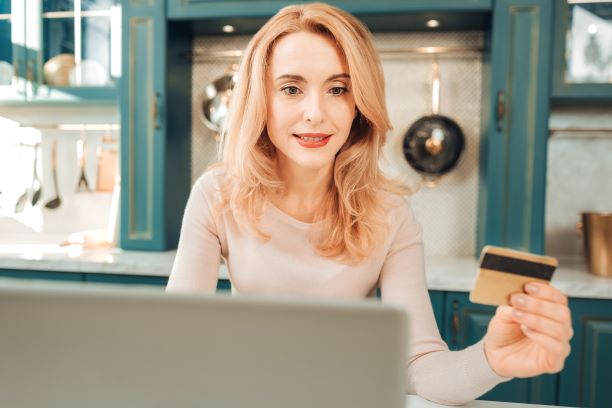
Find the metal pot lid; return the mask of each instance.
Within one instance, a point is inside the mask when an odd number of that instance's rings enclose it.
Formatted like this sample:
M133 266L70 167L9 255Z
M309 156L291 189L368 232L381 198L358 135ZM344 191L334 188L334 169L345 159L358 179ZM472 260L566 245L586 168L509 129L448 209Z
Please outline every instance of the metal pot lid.
M451 119L442 115L430 115L417 120L408 130L404 136L403 147L404 156L410 165L418 172L430 175L441 175L449 171L456 166L465 146L463 133L457 124Z

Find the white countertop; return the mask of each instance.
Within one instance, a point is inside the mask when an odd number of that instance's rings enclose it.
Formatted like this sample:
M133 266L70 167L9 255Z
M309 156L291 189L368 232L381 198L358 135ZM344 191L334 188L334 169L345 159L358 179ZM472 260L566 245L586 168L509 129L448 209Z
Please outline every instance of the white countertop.
M551 407L550 405L528 404L516 403L498 402L492 401L476 400L461 406L471 408L515 408L528 407L532 408L543 407ZM406 395L406 408L427 408L446 407L446 406L434 403L414 395Z
M127 251L115 248L111 249L82 249L77 246L67 247L41 243L37 244L0 244L0 269L53 271L87 273L99 273L153 276L169 276L176 252L172 251L159 252L137 251ZM432 257L426 259L427 283L430 290L470 292L475 279L478 261L469 257ZM612 299L612 278L595 276L587 272L586 267L582 262L560 260L560 265L553 277L552 283L570 297ZM227 268L222 263L219 272L220 279L228 279Z

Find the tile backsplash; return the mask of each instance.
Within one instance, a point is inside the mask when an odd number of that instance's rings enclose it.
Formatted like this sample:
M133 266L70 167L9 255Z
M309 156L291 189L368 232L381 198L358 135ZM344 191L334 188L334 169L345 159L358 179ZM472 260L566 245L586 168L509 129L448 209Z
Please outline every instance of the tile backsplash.
M446 256L471 256L475 249L478 173L478 152L480 135L482 56L478 52L459 54L440 54L438 58L441 80L440 113L454 119L463 130L466 140L466 148L458 165L453 171L444 176L435 188L423 187L412 197L412 206L424 229L425 250L427 255ZM382 53L381 58L386 81L387 104L393 128L388 137L381 162L381 166L387 174L400 179L417 189L422 184L420 176L408 165L401 151L405 131L420 117L431 113L431 68L434 57L412 53ZM196 180L206 167L217 160L217 144L213 132L205 126L201 116L201 102L202 92L207 84L223 74L229 65L237 60L209 60L193 63L192 140L192 183ZM408 49L431 46L457 48L481 48L483 43L483 35L479 32L442 32L438 33L374 33L375 46L380 49ZM194 53L223 50L243 50L250 37L201 37L195 39Z
M610 107L592 108L560 107L552 110L550 120L551 136L548 143L547 189L546 196L546 253L560 258L573 259L584 258L583 237L576 229L576 223L582 219L580 213L585 211L604 212L612 212L612 118Z

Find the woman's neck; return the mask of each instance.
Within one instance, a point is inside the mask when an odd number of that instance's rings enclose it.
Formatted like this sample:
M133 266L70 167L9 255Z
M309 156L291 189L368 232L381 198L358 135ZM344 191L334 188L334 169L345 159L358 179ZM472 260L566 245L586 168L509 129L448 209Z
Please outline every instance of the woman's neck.
M333 167L331 165L326 168L316 169L306 169L298 167L293 163L289 163L280 161L277 166L280 178L285 183L285 189L280 193L272 198L273 203L283 211L293 217L304 222L313 222L316 213L320 208L323 199L328 191L332 176Z

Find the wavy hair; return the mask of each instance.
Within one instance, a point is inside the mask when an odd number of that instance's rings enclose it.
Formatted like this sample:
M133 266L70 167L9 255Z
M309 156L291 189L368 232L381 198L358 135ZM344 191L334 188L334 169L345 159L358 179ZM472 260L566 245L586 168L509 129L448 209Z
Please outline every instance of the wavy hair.
M315 221L321 221L319 237L313 245L320 255L350 263L357 263L367 258L379 243L383 242L388 226L388 201L385 193L408 194L410 190L398 182L385 177L379 169L378 160L388 132L391 128L385 101L385 89L382 67L368 29L352 15L338 8L320 2L285 7L275 15L253 36L243 55L220 148L221 165L227 177L222 192L221 208L229 208L240 225L250 225L261 239L271 238L259 225L267 197L284 189L276 168L276 150L268 136L266 128L266 75L273 49L278 40L287 34L304 31L326 36L334 41L347 65L351 80L351 87L358 112L352 124L347 141L336 155L333 171L333 179L321 207L315 215Z

